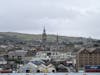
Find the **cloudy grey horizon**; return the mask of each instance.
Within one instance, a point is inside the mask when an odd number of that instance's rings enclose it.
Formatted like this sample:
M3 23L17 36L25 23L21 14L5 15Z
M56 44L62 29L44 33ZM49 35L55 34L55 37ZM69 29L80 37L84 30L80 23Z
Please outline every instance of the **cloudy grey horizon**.
M0 32L18 32L22 33L37 34L41 34L44 26L45 26L46 30L48 34L57 34L67 36L84 37L90 37L100 39L100 24L99 26L100 22L100 0L0 0Z

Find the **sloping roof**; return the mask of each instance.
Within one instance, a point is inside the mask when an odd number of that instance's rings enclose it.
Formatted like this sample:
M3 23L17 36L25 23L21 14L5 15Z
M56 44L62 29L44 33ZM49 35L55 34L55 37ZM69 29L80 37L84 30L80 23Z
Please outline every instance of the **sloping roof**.
M8 55L19 56L25 56L27 52L28 51L22 50L15 50L17 51L12 51L8 52Z
M42 61L32 61L30 62L36 65L40 65L45 63Z
M31 62L30 62L26 65L33 67L37 67L37 65Z
M82 48L78 51L77 55L78 54L84 50L86 50L86 48Z
M78 52L78 54L83 51L85 50L89 52L90 53L94 52L95 51L99 52L100 54L100 47L96 47L98 48L81 48Z
M58 68L63 68L67 69L66 66L65 66L62 64L58 65Z
M96 48L88 48L87 51L91 53L92 52L96 50Z

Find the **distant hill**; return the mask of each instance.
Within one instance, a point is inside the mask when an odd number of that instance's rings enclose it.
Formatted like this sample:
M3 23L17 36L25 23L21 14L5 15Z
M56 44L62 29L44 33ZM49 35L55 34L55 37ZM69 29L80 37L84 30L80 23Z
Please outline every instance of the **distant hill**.
M30 41L30 40L41 40L42 37L41 37L41 34L24 34L24 33L17 33L17 32L0 32L0 39L8 39L8 40L10 39L11 41L13 38L14 40L17 39L17 40L27 40L27 41ZM86 42L86 41L89 41L89 40L96 40L96 39L91 39L91 38L83 38L83 37L68 37L68 36L59 36L59 41L65 41L65 42L80 42L80 41ZM56 41L56 35L48 35L47 38L48 41ZM8 38L9 38L9 39Z

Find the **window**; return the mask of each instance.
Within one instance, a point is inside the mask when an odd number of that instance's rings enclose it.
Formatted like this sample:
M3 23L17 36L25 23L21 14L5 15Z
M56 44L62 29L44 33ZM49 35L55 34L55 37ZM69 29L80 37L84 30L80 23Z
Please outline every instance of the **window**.
M30 73L30 70L26 70L26 73Z
M18 59L21 59L21 56L18 56Z
M12 56L12 59L14 59L14 56Z

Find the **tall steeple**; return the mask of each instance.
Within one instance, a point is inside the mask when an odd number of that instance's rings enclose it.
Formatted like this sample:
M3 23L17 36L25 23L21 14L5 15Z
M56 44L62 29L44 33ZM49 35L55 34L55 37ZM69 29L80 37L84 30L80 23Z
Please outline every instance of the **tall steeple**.
M59 38L58 34L58 32L56 38L56 43L60 42L59 41L59 39L58 36Z
M59 41L59 37L57 32L56 41L56 45L58 51Z
M45 26L44 27L42 37L42 46L44 47L44 51L45 50L47 37Z
M44 25L43 34L46 34L45 26Z

